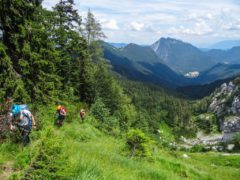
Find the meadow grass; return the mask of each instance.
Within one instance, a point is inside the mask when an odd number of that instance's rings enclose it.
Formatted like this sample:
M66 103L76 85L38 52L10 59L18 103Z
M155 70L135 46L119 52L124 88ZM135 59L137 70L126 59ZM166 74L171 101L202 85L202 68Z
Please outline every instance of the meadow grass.
M83 180L96 179L130 180L141 179L226 179L240 179L240 156L225 156L222 154L213 152L205 153L187 153L190 158L182 158L185 152L171 151L155 147L152 158L136 159L129 158L129 152L126 147L125 139L109 136L103 133L91 125L91 117L89 116L84 124L78 118L78 112L73 104L70 108L71 116L62 128L53 127L54 119L54 109L52 106L48 107L40 107L39 111L36 115L39 120L41 128L37 131L33 131L31 135L32 142L29 146L24 147L20 144L16 144L8 140L0 145L0 174L4 172L4 166L10 162L12 170L8 175L3 178L16 179L79 179Z

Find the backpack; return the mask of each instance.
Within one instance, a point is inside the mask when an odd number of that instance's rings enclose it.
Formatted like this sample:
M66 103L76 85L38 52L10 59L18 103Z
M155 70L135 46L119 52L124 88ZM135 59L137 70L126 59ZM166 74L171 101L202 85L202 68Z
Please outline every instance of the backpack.
M29 109L27 105L25 104L20 105L14 104L11 108L12 113L15 117L21 110L28 110L29 112Z
M84 111L80 111L80 115L81 117L85 116L85 112Z
M65 107L61 107L59 111L59 114L62 116L66 116L67 112L67 109Z
M21 104L23 105L19 105L20 109L23 110L28 110L29 112L29 107L25 104Z
M30 116L32 116L30 111L28 110L26 111L22 111L24 117L25 116L27 119L28 117L28 125L26 126L31 127L32 127L32 117ZM29 112L28 113L28 111L29 111Z

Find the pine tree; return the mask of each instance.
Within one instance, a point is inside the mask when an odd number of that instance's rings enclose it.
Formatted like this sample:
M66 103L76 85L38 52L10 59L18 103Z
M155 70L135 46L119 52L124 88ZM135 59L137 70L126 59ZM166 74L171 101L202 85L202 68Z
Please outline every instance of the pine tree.
M25 91L23 85L23 83L16 73L13 69L12 64L10 59L7 55L5 46L1 43L0 44L0 102L4 101L7 97L13 97L16 101L20 102L24 102L30 99L29 98L29 97Z
M64 89L71 87L73 88L75 93L81 100L86 102L89 104L93 103L95 96L95 91L94 85L95 85L93 77L94 73L94 67L91 60L89 56L88 50L87 43L83 37L81 37L81 32L79 31L81 24L81 18L73 7L74 2L69 0L61 1L53 8L56 12L56 19L58 19L57 24L55 30L55 41L57 45L60 56L61 62L58 67L60 76L63 77L62 81L64 85Z
M53 44L50 38L51 34L45 29L44 20L45 18L42 14L42 9L40 5L41 1L30 1L18 0L8 1L2 0L1 5L2 5L0 11L1 25L3 32L3 42L7 48L7 53L11 59L13 66L14 71L20 75L24 83L24 87L32 99L35 100L47 101L49 97L56 95L56 91L59 87L59 77L55 73L55 66L57 59L57 55L55 49L55 44Z
M87 18L86 16L84 25L85 26L84 31L85 36L87 40L88 45L89 45L93 42L100 40L101 40L101 39L106 37L104 33L102 31L101 25L96 19L90 9L89 9L87 14Z
M60 76L63 77L62 82L64 86L64 89L71 85L70 78L73 65L73 59L77 57L78 46L73 47L73 45L77 44L73 42L76 40L80 40L78 35L74 30L81 25L81 18L73 7L74 3L73 0L62 0L53 8L55 13L54 19L55 23L54 27L54 38L61 62L58 65L58 71Z

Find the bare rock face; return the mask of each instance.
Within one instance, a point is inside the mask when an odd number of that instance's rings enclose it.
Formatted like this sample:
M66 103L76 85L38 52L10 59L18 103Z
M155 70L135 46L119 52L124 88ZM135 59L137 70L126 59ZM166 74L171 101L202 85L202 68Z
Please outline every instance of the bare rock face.
M240 96L235 96L233 100L231 109L232 113L240 116Z
M237 86L232 83L234 82L229 82L228 84L226 83L222 84L218 92L213 96L211 104L209 106L208 111L215 113L218 117L223 116L226 114L229 114L229 112L233 112L232 113L237 115L238 113L240 116L240 97L238 96L234 97L233 101L230 103L230 107L228 101L230 100L231 102L231 96L232 96L237 92L238 88Z
M240 117L238 116L230 116L232 117L227 117L223 122L222 120L221 128L223 132L222 142L227 142L232 140L236 134L240 132Z
M240 95L238 92L238 86L237 86L232 82L222 84L219 90L213 95L211 103L209 106L208 111L209 111L215 114L219 119L221 118L220 123L220 128L223 133L222 141L225 142L232 140L236 133L240 132Z
M233 117L230 117L226 119L225 120L223 123L223 132L225 133L229 133L240 132L240 117L236 116L231 116Z
M225 100L217 100L217 98L214 98L212 102L209 107L209 111L215 113L218 117L222 115L223 115L223 114L225 111Z

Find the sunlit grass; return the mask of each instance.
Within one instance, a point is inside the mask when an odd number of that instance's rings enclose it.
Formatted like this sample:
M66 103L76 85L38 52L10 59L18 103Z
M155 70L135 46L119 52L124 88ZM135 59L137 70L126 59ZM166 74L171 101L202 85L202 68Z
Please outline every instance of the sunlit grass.
M47 179L51 177L66 179L100 179L125 179L129 180L134 179L222 179L239 179L240 175L240 156L224 156L218 153L187 153L190 158L183 158L184 152L170 151L155 147L153 157L145 159L131 159L126 147L124 138L116 138L106 135L91 125L91 117L88 117L85 123L81 123L78 117L78 112L72 106L70 110L73 114L70 121L60 128L53 127L54 117L47 114L50 112L54 112L54 108L50 107L41 107L39 112L36 117L41 119L41 123L42 129L31 134L32 142L28 147L23 147L19 144L15 144L9 140L0 145L0 167L3 167L6 162L13 162L13 171L11 179L17 179L25 177L33 177L36 179ZM4 170L0 168L0 174Z

